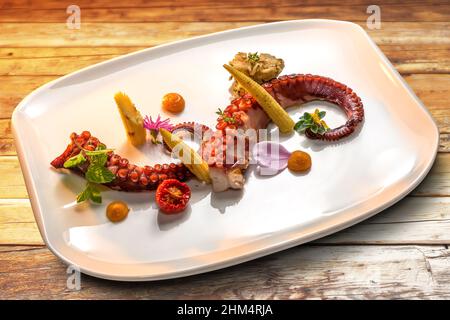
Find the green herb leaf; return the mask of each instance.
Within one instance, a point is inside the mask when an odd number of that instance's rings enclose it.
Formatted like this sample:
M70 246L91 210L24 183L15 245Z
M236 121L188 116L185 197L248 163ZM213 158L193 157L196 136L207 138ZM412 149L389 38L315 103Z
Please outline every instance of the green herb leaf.
M312 120L312 115L309 113L305 112L303 116L301 117L304 118L306 120Z
M90 185L91 184L87 183L86 187L81 193L77 195L77 203L80 203L85 201L89 199L90 199L91 195L91 190Z
M89 182L86 185L85 189L77 196L77 203L80 203L90 199L91 200L96 203L101 203L102 201L102 197L101 197L99 189L93 184Z
M102 150L106 150L107 149L105 144L101 143L97 146L96 150L98 151Z
M91 182L98 183L105 183L112 182L115 178L115 176L110 170L103 166L97 165L93 165L91 164L88 169L85 175L86 179Z
M303 115L295 125L294 128L297 132L302 133L309 129L312 132L316 134L323 134L329 130L325 123L322 121L317 121L317 118L313 117L311 113L309 113L305 112ZM318 116L319 120L326 116L326 112L324 111L319 111L317 108L314 112L314 114Z
M216 111L216 114L220 116L223 116L223 112L220 107L219 109L218 107L218 111Z
M254 52L256 53L248 53L247 55L247 59L251 62L255 63L259 61L260 60L260 56L259 56L258 52Z
M322 119L325 117L326 113L325 111L320 111L318 114L319 118Z
M110 149L103 148L104 144L103 146L99 145L96 149L95 151L85 151L85 155L89 156L91 166L92 165L99 166L103 166L106 164L107 160L107 153L111 152L114 150Z
M235 123L235 119L231 117L223 117L224 122L231 123L231 124Z
M95 186L91 184L91 195L90 199L94 202L99 204L102 203L102 198L100 192L100 190Z
M72 168L80 165L86 162L86 158L80 153L77 155L72 157L65 161L63 165L65 169L66 168Z
M107 155L106 154L113 151L113 149L97 149L93 151L85 151L85 154L89 156L103 155Z

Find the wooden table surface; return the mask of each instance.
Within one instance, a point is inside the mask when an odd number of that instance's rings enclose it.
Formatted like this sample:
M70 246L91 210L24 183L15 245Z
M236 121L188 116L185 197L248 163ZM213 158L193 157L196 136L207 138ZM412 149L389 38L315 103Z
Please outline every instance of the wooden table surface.
M280 1L235 0L220 2L184 0L180 6L168 0L118 2L107 0L46 1L0 0L0 298L13 299L56 298L162 298L167 299L190 298L276 298L285 299L332 298L450 298L450 128L450 5L448 0L436 1L378 1L381 11L381 30L370 30L366 24L366 7L376 1L325 0L317 4L313 1ZM424 182L401 202L371 219L331 236L247 263L202 275L166 281L139 283L112 282L82 275L80 292L66 288L66 267L44 245L34 220L18 161L11 132L10 119L13 108L31 91L49 81L86 66L137 50L197 35L265 22L306 18L326 18L352 21L361 25L376 42L431 112L440 129L441 141L436 163ZM81 30L68 29L66 7L73 3L81 7Z

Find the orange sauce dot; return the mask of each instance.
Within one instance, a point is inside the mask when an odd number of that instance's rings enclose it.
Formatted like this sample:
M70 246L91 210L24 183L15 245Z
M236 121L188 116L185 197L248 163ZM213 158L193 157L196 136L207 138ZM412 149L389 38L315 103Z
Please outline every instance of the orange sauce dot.
M162 100L162 106L164 110L173 113L179 113L183 111L185 107L185 103L184 99L180 94L176 93L169 93L165 95L164 96Z
M126 203L122 201L113 201L108 205L106 210L106 214L109 220L113 222L118 222L123 220L127 217L129 210L129 209Z

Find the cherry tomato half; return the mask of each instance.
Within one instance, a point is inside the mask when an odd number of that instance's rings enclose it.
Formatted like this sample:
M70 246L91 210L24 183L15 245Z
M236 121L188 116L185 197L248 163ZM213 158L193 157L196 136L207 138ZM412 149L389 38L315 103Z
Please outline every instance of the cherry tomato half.
M167 179L162 182L158 187L156 191L156 202L159 207L164 213L169 214L179 213L185 209L190 199L191 195L191 191L188 185L175 179Z

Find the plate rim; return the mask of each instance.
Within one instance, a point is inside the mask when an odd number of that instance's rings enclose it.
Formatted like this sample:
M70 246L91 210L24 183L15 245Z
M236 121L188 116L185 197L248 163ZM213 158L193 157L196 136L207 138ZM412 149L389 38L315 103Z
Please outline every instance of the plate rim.
M299 19L259 24L221 31L180 40L159 45L154 47L142 49L85 67L53 80L32 91L17 105L12 114L11 121L12 131L19 161L34 216L40 233L46 245L52 253L68 265L76 265L82 273L104 279L120 281L150 281L177 278L204 273L224 268L242 263L291 248L298 245L312 241L342 230L369 218L393 205L402 199L421 183L427 175L436 159L439 145L439 129L429 111L388 59L363 28L358 24L347 21L324 19ZM395 197L374 209L361 213L352 219L346 220L338 224L320 222L313 228L319 230L310 235L300 235L287 240L273 243L268 246L223 260L217 260L212 263L188 268L179 269L156 275L149 273L145 275L127 275L104 272L86 268L66 257L54 247L48 238L43 221L42 209L39 203L32 174L25 156L24 148L18 127L18 115L22 108L27 105L30 100L56 83L78 74L101 66L160 48L178 45L195 40L246 30L265 28L275 25L290 24L299 25L309 23L321 23L349 25L364 36L372 48L389 69L403 85L403 87L425 113L433 125L436 137L433 147L433 153L422 170L415 178L408 187L404 189Z

